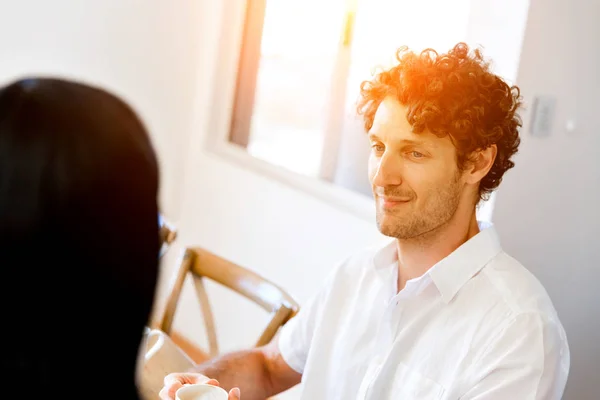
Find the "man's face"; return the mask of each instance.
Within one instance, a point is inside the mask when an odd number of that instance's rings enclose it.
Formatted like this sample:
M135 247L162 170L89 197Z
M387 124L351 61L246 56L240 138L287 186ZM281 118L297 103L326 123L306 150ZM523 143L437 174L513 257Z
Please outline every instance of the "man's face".
M455 148L448 136L441 138L427 131L418 134L412 133L412 127L406 119L407 108L391 97L387 97L380 105L376 113L372 128L368 133L371 146L369 165L369 176L376 203L377 222L379 229L384 235L401 239L415 238L433 231L447 223L454 215L460 203L465 185L457 165Z

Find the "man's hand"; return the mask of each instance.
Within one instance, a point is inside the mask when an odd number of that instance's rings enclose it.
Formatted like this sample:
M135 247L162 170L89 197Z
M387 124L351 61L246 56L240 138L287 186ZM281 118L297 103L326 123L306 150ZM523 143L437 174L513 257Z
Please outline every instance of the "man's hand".
M214 379L209 379L204 375L197 373L171 373L164 378L164 385L159 394L161 400L175 400L175 394L177 390L185 385L194 384L208 384L216 386L219 386L219 382ZM237 388L233 388L229 393L228 400L240 400L240 390Z
M228 400L240 400L240 388L244 393L244 398L251 400L260 400L268 398L288 389L301 382L302 375L287 365L279 351L277 340L273 340L268 345L222 355L198 365L184 373L173 373L166 376L164 380L164 386L159 395L161 400L175 400L175 392L184 385L208 383L222 387L229 392ZM209 382L208 376L215 379Z

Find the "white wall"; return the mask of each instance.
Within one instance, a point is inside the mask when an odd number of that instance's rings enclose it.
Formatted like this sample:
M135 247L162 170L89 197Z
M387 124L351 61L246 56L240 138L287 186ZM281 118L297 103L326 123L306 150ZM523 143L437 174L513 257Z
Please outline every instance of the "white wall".
M510 84L515 83L519 66L524 32L526 26L529 4L530 0L506 0L502 1L490 0L470 0L468 26L466 36L467 43L473 46L481 46L485 57L492 60L492 70Z
M598 399L597 384L600 367L600 311L596 308L600 303L598 284L600 280L600 212L600 165L598 154L600 147L600 126L597 109L600 102L600 28L596 21L600 15L600 2L583 0L531 0L517 81L523 92L529 109L525 116L523 139L514 170L509 173L498 194L494 218L506 249L520 260L542 280L550 294L566 329L571 349L572 370L564 399L581 400ZM551 95L557 99L552 134L545 138L533 137L529 134L532 100L536 95ZM566 123L571 118L577 123L574 133L567 132Z
M196 89L194 82L198 68L201 64L196 51L200 36L200 29L197 24L200 2L188 1L180 7L174 7L162 0L55 0L51 1L37 0L0 0L0 79L1 83L29 74L47 74L79 79L106 87L125 97L141 114L150 130L162 164L162 204L169 215L178 213L180 179L183 166L181 155L189 133L193 100Z

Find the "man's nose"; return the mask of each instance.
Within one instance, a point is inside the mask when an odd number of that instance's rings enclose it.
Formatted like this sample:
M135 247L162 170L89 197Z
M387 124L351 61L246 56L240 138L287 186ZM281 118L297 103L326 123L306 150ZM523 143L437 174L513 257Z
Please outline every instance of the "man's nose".
M400 157L392 153L385 153L379 160L376 169L373 181L373 185L381 187L392 186L399 186L402 182L402 161Z

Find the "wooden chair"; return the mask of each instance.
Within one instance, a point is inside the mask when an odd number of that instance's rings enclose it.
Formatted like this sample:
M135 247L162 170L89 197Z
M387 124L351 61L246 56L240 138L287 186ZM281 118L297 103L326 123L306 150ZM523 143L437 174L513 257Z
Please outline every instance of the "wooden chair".
M177 236L177 232L175 228L170 224L166 221L162 214L159 214L159 234L160 250L159 257L162 257L172 243L173 243Z
M273 338L281 327L298 312L299 306L290 295L273 283L253 272L224 259L202 248L186 248L184 252L177 270L171 284L166 304L162 316L158 322L158 328L172 336L172 323L186 276L190 275L193 279L194 286L204 319L210 351L205 355L204 359L216 357L219 353L214 320L203 280L210 279L234 291L257 304L272 315L270 320L255 344L256 347L268 344ZM196 362L205 361L195 358ZM183 343L178 339L181 348ZM187 353L191 349L185 349Z

